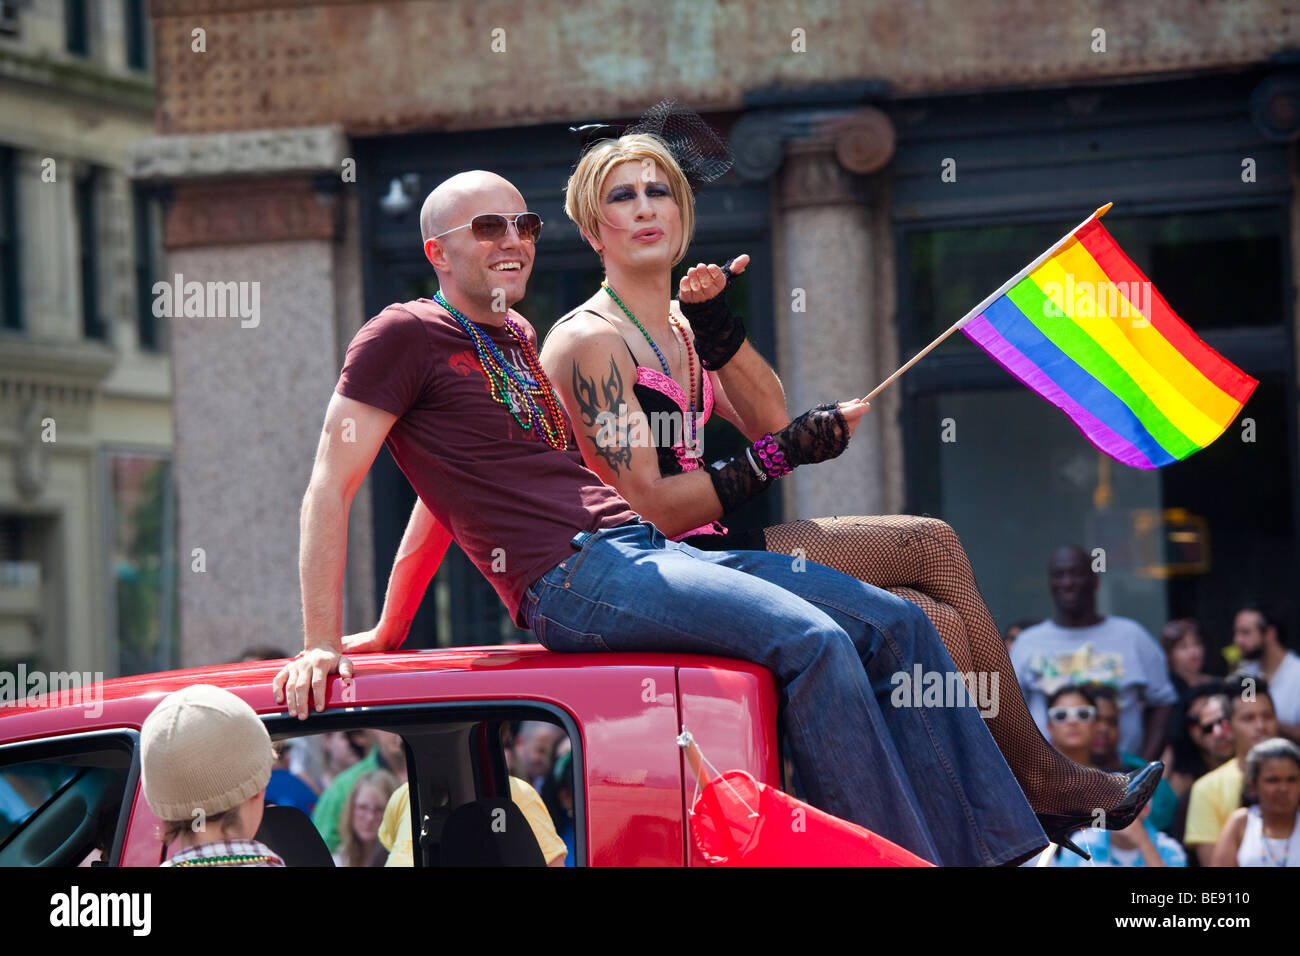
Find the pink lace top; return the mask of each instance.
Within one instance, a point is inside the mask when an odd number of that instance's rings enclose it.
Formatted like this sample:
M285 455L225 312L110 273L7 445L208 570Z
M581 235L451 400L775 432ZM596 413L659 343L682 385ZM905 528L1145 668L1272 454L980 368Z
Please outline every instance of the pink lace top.
M705 371L702 377L703 400L696 427L698 455L689 455L687 446L690 433L688 396L677 381L666 375L662 371L638 365L636 384L659 394L672 401L679 411L683 425L683 439L670 449L681 471L688 472L702 467L702 432L713 411L715 402L711 376ZM728 531L720 522L714 521L675 536L675 540L701 534L724 534ZM664 463L662 454L669 449L659 449L661 456L661 470ZM643 409L647 403L642 400Z

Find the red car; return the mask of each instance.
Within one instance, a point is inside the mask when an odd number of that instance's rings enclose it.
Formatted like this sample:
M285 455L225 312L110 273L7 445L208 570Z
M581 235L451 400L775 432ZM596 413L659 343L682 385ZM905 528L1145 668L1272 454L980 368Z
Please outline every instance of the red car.
M692 838L686 817L697 783L675 739L684 724L719 771L743 769L760 782L781 786L776 740L777 700L773 679L764 668L734 659L670 654L557 654L536 645L464 648L354 656L355 679L350 687L331 677L328 708L299 722L274 701L270 681L283 662L271 661L210 667L110 680L71 701L12 705L0 715L0 866L74 866L97 854L109 866L157 866L165 854L140 784L138 736L143 721L163 695L194 683L223 686L249 702L277 741L341 730L376 729L400 733L405 746L417 867L466 862L451 856L457 808L507 801L510 791L501 728L513 721L544 721L570 740L573 772L563 787L572 794L572 862L576 865L699 865L705 862ZM319 862L320 839L303 811L282 807L268 812L259 835L292 865ZM518 860L497 860L506 864L534 859L536 850L529 846Z

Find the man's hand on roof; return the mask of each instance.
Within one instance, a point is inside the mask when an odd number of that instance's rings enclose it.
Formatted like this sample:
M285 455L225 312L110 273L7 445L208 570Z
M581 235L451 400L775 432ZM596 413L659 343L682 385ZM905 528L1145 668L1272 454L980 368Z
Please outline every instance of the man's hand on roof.
M272 685L277 703L286 704L289 715L305 720L310 712L312 702L315 701L317 711L323 711L326 703L326 688L329 676L337 672L342 679L352 680L353 670L351 661L338 650L330 647L317 647L302 652L286 664L275 676Z

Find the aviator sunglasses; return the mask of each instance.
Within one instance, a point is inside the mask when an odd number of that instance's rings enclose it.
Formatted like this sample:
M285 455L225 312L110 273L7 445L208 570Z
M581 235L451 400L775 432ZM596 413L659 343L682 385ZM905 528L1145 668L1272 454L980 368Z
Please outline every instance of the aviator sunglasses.
M453 228L432 237L436 239L464 228L470 228L474 239L480 241L497 241L506 235L508 223L513 223L521 241L536 242L540 234L543 222L538 214L530 212L515 214L486 213L475 216L470 222Z

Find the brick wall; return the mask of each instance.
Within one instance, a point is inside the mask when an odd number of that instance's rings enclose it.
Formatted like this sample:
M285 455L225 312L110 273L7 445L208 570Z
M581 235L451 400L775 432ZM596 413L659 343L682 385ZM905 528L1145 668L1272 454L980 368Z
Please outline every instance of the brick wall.
M176 133L341 123L350 135L436 128L491 128L571 118L634 115L662 96L677 96L702 112L738 107L746 91L777 86L804 86L867 78L883 79L897 95L1068 82L1111 76L1223 68L1265 60L1279 51L1300 46L1300 22L1286 0L1161 0L1060 5L1033 0L710 0L575 4L570 0L383 0L367 3L320 0L154 0L159 132ZM1095 29L1104 29L1106 52L1093 52ZM196 52L195 30L202 30L203 52ZM806 52L794 52L800 29Z

